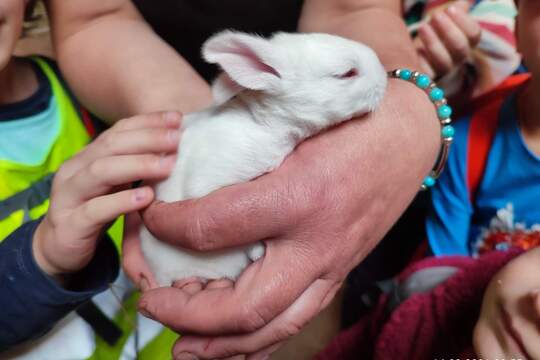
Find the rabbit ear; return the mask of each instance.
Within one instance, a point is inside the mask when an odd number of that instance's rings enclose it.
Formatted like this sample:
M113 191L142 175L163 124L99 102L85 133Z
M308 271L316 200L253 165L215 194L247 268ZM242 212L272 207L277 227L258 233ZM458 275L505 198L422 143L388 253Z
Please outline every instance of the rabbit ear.
M224 31L214 36L205 42L202 52L206 62L219 64L229 77L236 83L244 88L255 90L269 90L277 86L280 79L280 75L277 62L274 55L275 50L270 42L260 37L228 31Z
M232 98L244 89L244 88L234 81L226 73L222 73L212 82L212 92L215 104L222 104Z

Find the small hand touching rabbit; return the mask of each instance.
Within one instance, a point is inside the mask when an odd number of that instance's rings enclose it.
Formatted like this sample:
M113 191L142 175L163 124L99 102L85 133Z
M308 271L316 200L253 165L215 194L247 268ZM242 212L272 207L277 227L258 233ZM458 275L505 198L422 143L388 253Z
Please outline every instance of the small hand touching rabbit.
M162 201L171 202L201 197L222 187L250 180L277 168L288 154L303 140L332 126L374 110L384 96L386 85L386 72L373 51L360 43L327 34L299 34L279 33L268 39L237 32L225 31L210 38L203 46L202 53L207 62L218 64L224 71L213 84L215 103L213 107L185 116L183 123L177 162L169 178L156 186L156 198ZM175 281L190 277L209 279L227 278L235 280L246 266L264 255L264 246L261 242L250 246L216 252L200 253L173 247L156 239L145 227L141 226L141 244L144 255L160 286L169 286Z

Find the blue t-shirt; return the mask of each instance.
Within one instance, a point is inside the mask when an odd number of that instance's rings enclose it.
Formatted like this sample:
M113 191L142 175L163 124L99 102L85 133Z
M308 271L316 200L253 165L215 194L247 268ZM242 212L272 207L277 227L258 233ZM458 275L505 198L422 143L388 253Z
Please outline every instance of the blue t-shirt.
M455 122L456 133L446 168L432 192L432 207L426 223L427 234L432 252L436 255L475 255L484 236L491 230L504 230L537 228L540 223L540 157L532 152L526 145L518 125L517 98L515 92L506 98L499 112L498 127L489 153L485 171L477 191L475 204L471 204L467 182L467 160L469 131L472 115Z

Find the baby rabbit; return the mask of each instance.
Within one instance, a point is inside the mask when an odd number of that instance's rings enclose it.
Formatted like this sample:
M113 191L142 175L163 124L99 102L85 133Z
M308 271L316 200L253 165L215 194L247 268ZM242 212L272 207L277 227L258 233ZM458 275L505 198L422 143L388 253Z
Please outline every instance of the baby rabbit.
M216 106L185 116L176 165L170 177L156 186L156 199L168 202L201 197L221 187L248 181L277 168L288 154L303 140L331 126L373 110L384 96L387 75L376 55L371 49L357 42L326 34L300 34L278 33L269 39L237 32L224 31L210 38L203 46L202 53L206 61L218 64L225 72L214 82L213 89ZM143 225L140 234L143 253L160 286L170 286L175 280L195 276L205 279L227 278L235 280L247 265L264 255L264 245L260 243L251 246L207 253L200 253L173 247L156 239Z

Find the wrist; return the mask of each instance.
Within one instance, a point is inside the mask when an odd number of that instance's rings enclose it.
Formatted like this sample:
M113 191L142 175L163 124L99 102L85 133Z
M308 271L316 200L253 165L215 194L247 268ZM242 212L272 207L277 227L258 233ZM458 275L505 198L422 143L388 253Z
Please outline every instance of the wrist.
M425 178L421 188L424 190L434 185L436 181L441 174L446 164L449 152L450 146L453 141L454 129L451 123L452 108L447 103L445 96L445 92L428 76L422 73L409 70L405 68L394 70L388 73L390 78L399 79L413 84L419 89L423 91L425 95L430 101L436 110L437 119L440 126L440 138L441 146L437 160L433 168Z
M46 274L62 285L66 283L68 274L56 264L53 257L49 255L47 250L49 247L52 240L50 235L52 231L51 230L46 217L45 217L37 227L32 240L32 251L34 259L39 268Z

